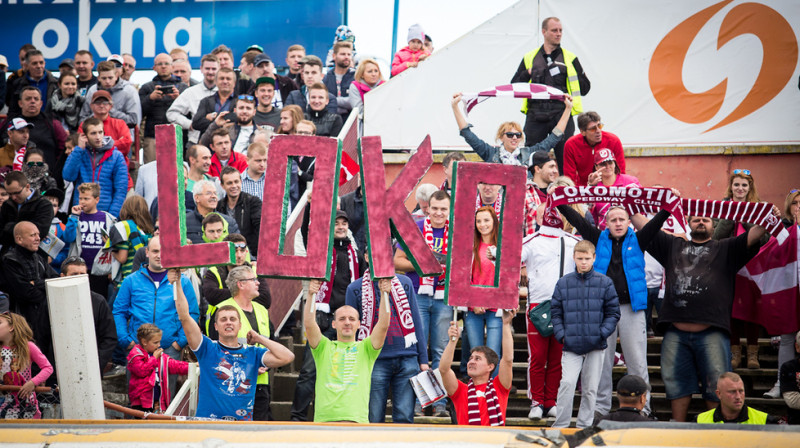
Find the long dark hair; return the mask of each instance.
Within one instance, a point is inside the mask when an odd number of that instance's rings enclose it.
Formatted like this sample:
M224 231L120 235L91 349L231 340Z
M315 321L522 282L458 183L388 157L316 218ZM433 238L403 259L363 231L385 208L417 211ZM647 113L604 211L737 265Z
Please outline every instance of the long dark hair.
M493 226L490 244L495 245L497 244L499 225L499 220L493 206L481 206L475 213L476 218L479 213L488 212L492 218ZM476 225L474 225L473 259L473 268L477 263L478 272L480 273L482 269L481 268L479 248L482 241L482 236L478 230Z

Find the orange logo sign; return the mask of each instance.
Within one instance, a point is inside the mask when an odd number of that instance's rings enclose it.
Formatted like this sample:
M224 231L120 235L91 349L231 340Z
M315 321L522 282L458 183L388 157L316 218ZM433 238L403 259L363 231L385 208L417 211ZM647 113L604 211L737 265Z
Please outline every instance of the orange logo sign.
M717 50L736 37L746 34L753 34L762 42L763 54L759 74L753 86L739 105L728 115L705 132L719 128L734 122L754 112L772 100L786 85L792 77L798 60L798 49L797 40L793 30L785 18L772 8L759 3L743 3L731 9L723 19L717 39ZM686 89L682 77L684 63L690 46L704 25L719 11L733 0L725 0L696 13L672 29L662 40L653 53L649 69L649 81L651 90L657 102L669 115L683 122L695 124L707 122L719 112L726 95L727 79L704 92L692 92ZM741 61L749 66L755 60Z

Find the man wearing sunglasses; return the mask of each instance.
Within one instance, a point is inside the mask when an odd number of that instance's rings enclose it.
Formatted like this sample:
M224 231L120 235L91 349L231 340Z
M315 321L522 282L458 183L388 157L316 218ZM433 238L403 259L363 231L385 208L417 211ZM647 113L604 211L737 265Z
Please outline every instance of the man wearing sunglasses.
M604 126L598 113L593 111L589 111L579 115L577 121L580 134L569 137L564 146L564 163L563 174L569 177L579 186L588 185L589 176L595 169L594 163L595 151L607 148L612 151L618 170L624 174L626 170L623 148L620 140L616 135L602 130Z
M224 129L228 131L233 152L246 155L248 145L253 142L255 127L253 120L256 111L255 100L254 96L247 94L240 94L236 98L231 112L220 112L208 128L201 138L200 144L205 145L211 145L215 152L213 139L219 129ZM242 173L245 168L238 167Z
M33 224L38 230L40 236L48 234L53 217L53 208L49 201L41 196L39 191L33 190L26 176L20 171L11 171L5 176L4 187L10 198L0 208L0 224L2 228L2 236L0 240L2 247L0 254L6 253L12 247L15 237L15 225L20 222L28 222Z

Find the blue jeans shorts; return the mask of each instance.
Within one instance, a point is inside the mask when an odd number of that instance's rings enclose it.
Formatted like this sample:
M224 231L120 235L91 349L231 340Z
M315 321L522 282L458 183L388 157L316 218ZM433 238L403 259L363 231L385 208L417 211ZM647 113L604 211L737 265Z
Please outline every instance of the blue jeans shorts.
M671 400L689 396L695 393L702 393L704 399L708 401L719 402L715 392L718 377L723 373L731 370L731 356L729 338L725 332L717 328L709 328L700 332L685 332L671 326L665 333L661 349L661 374L666 388L666 398Z

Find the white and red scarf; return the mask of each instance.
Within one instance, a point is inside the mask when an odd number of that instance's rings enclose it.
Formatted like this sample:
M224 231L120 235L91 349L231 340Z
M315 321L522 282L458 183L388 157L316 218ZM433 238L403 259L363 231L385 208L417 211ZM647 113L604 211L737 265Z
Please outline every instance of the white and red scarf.
M22 171L23 162L27 147L25 146L20 147L15 153L12 165L12 170L17 171Z
M769 203L760 203L690 199L680 199L672 194L669 189L659 188L588 186L579 187L558 187L548 197L544 220L550 227L560 227L562 223L554 207L565 204L607 202L614 206L622 206L632 215L636 213L655 213L662 209L668 210L680 222L684 219L684 215L733 220L758 225L764 228L782 244L789 235L778 217L774 216L772 212L773 205Z
M434 292L434 280L433 276L424 277L420 277L418 293L430 296L434 296L435 299L443 299L445 287L446 269L442 264L443 272L438 279L438 283ZM423 223L423 236L426 243L433 251L434 248L434 242L433 229L430 222L430 218L426 217ZM441 253L445 256L448 252L448 235L449 219L443 228L442 247Z
M503 200L503 193L502 189L498 192L498 196L492 205L494 208L497 216L500 217L502 208ZM484 206L480 194L478 194L476 198L476 212L480 208Z
M334 249L332 259L332 266L330 280L322 283L318 292L315 296L316 311L322 311L326 313L330 313L330 301L332 293L333 282L336 274L337 258L337 251ZM347 248L349 268L350 270L350 283L356 280L359 270L358 258L355 250L352 244L348 244Z
M504 426L505 422L502 413L499 400L491 379L486 385L485 394L485 398L490 426ZM471 378L467 385L467 396L468 424L472 425L481 426L481 421L480 408L478 400L477 391Z
M398 322L404 338L406 349L417 342L413 317L405 290L396 276L391 279L391 292L392 302L398 317ZM357 340L359 341L364 339L371 334L374 323L373 320L375 307L377 302L375 296L373 283L370 279L369 268L362 277L361 294L361 325L358 330L357 335Z
M466 93L462 94L462 102L464 103L467 115L477 105L491 97L501 98L519 98L537 100L556 100L563 101L565 94L560 90L556 88L542 84L530 83L514 83L512 84L500 85L493 88L476 93Z

